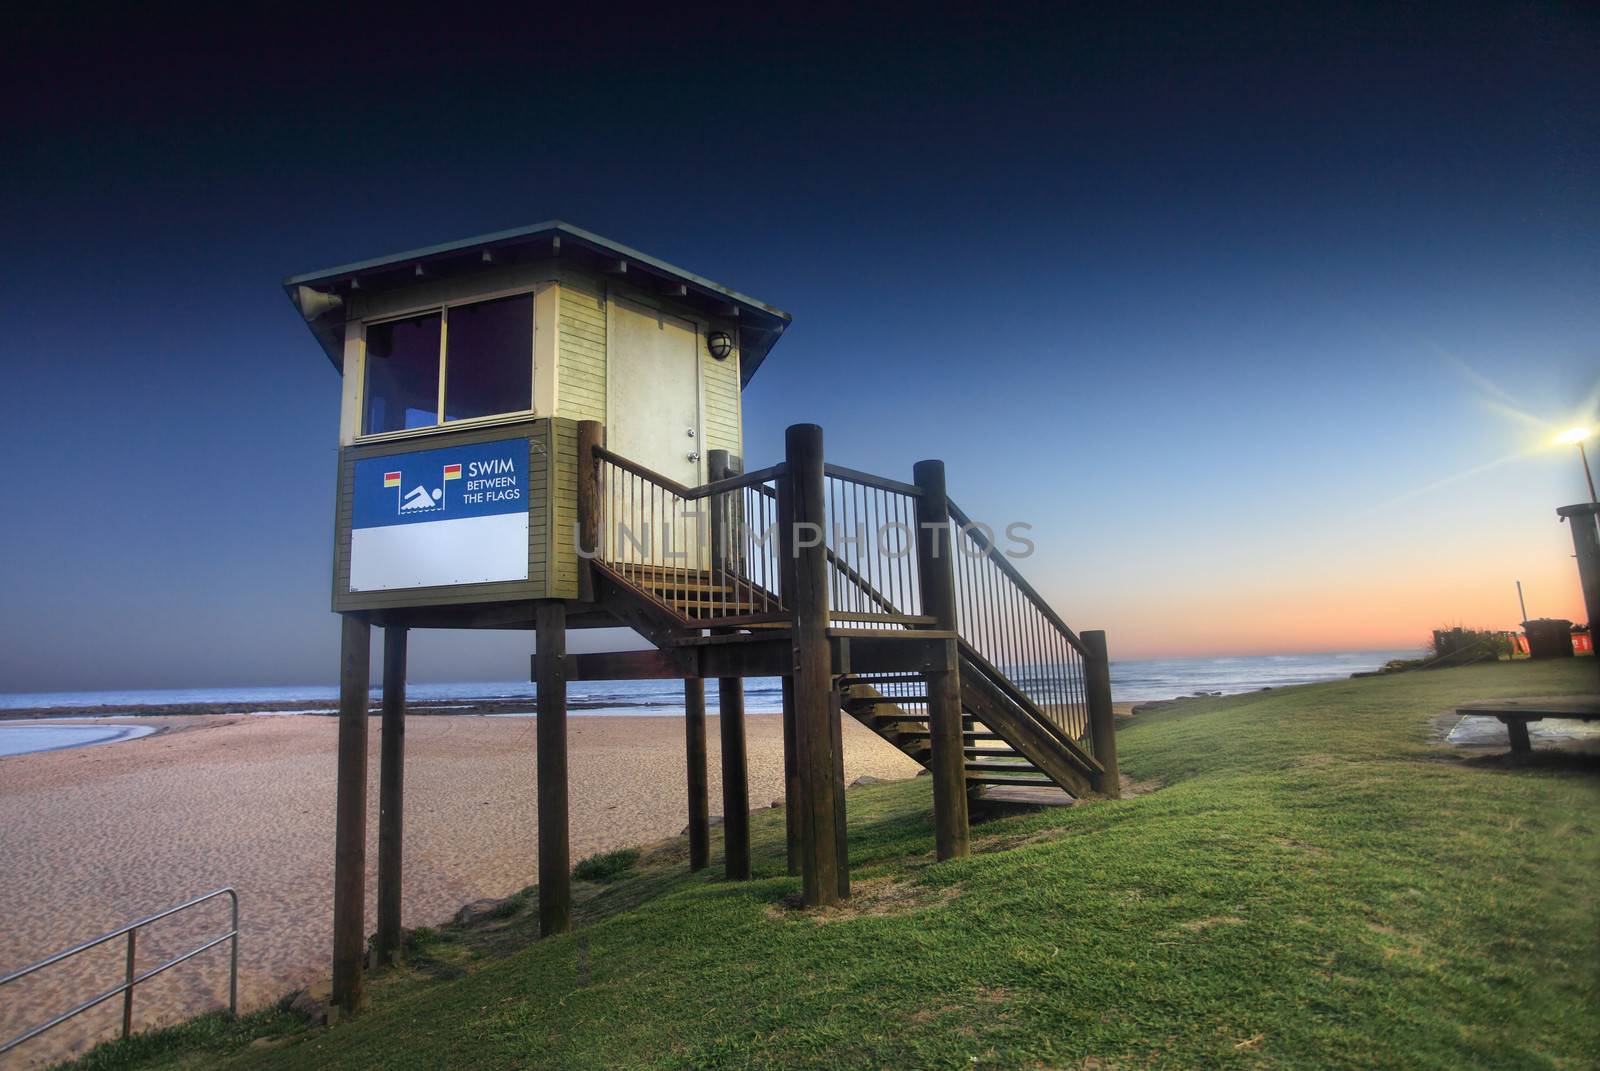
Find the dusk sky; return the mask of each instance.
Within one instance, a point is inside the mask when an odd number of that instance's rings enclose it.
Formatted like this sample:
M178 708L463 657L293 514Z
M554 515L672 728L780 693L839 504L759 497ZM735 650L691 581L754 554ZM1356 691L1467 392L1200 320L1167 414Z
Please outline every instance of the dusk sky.
M515 24L466 25L444 10L415 25L280 7L256 25L37 6L12 16L0 125L6 535L0 582L0 691L335 682L339 624L328 608L340 381L279 286L283 276L548 219L566 220L788 310L795 320L744 395L747 463L775 461L787 423L821 423L831 461L902 478L925 456L947 460L951 494L972 516L1033 524L1037 555L1019 565L1074 627L1107 629L1114 658L1417 647L1441 624L1515 628L1519 578L1533 616L1583 617L1570 537L1554 509L1587 498L1576 450L1549 445L1555 432L1600 418L1600 21L1594 5L1265 8L1243 21L1151 8L1017 8L964 15L712 15L670 5L545 16L527 6ZM526 680L529 634L436 634L413 640L414 680Z

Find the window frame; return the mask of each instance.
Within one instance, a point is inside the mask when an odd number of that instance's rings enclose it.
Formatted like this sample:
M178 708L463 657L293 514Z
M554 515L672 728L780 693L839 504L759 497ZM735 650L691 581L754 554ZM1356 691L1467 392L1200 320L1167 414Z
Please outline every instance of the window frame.
M537 309L538 287L525 285L444 301L435 301L361 320L360 376L356 411L358 427L354 442L377 442L436 434L451 431L525 420L537 416L534 398L537 387ZM482 303L526 295L530 300L530 349L528 355L530 374L530 390L527 408L477 417L448 421L444 420L448 362L449 309ZM441 318L438 363L438 383L434 424L421 427L369 433L364 431L367 411L368 372L367 359L367 329L372 326L411 319L437 312Z

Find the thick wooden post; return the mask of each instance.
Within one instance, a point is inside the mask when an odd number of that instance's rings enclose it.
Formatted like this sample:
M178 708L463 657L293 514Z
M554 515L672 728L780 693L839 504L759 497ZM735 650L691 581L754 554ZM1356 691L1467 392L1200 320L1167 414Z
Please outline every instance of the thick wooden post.
M800 793L802 848L801 859L805 902L812 906L837 902L840 888L835 757L830 719L839 713L829 709L832 696L831 657L827 636L828 616L825 483L822 429L814 425L793 425L786 430L786 479L792 482L793 524L780 532L784 555L792 559L794 583L790 593L792 654L796 738Z
M407 660L407 627L388 623L383 629L384 647L379 787L377 929L376 947L379 960L386 965L394 963L402 947L403 821L406 664Z
M535 604L536 630L536 726L540 929L543 936L569 931L571 912L566 682L564 664L566 635L565 604L559 600L540 600Z
M925 674L927 684L937 859L942 860L969 855L969 821L958 663L951 657L945 669ZM917 524L916 542L922 614L936 619L935 628L953 632L957 626L950 516L943 461L927 459L914 465L914 480L921 492L914 504Z
M723 823L726 876L732 880L745 880L751 877L750 808L743 682L741 678L723 678L718 681L720 714L719 719L722 768Z
M594 595L593 573L589 566L589 558L584 555L598 554L602 525L597 459L593 451L604 442L604 427L599 421L578 421L577 428L578 464L577 481L577 499L579 567L579 596L584 601L593 601Z
M698 871L709 865L709 816L705 684L702 678L684 680L690 871Z
M791 875L801 875L803 841L798 747L796 733L794 678L790 673L781 677L785 783L786 855L787 872ZM792 480L785 476L776 481L778 537L778 579L781 596L788 601L795 586L794 555L786 552L785 534L792 531L794 517Z
M354 1014L361 1005L363 991L364 915L370 638L370 623L361 615L345 614L342 623L339 716L338 726L334 898L334 924L332 1001L344 1015Z
M795 732L795 704L794 681L791 675L781 677L782 691L782 713L785 783L784 795L786 830L786 868L789 875L801 874L802 839L800 828L800 795Z
M848 899L851 893L851 885L848 852L848 821L842 736L842 720L843 698L840 688L835 684L830 691L829 712L830 741L833 760L834 821L837 880L837 893L840 899Z
M723 818L726 876L734 881L751 877L750 816L744 694L742 677L718 679L719 719L722 772ZM713 585L732 582L737 573L737 560L731 549L727 495L710 497L706 502L710 513L710 563ZM737 464L727 450L710 450L707 456L707 482L715 482L736 475Z
M1080 633L1087 652L1084 661L1085 685L1093 755L1103 767L1103 772L1094 778L1094 788L1108 798L1120 798L1120 776L1118 768L1107 642L1105 631L1093 630Z

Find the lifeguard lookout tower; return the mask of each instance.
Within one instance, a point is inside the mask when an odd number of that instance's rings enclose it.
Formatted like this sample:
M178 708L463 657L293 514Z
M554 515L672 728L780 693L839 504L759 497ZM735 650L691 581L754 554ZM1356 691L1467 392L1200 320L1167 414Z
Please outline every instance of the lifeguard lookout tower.
M849 896L840 717L849 714L932 770L938 857L966 854L969 800L1024 792L1118 793L1104 633L1075 633L1022 576L990 526L967 516L947 494L941 461L920 462L908 482L825 463L820 427L789 427L785 457L761 469L744 465L740 398L791 321L784 311L566 223L551 222L291 277L283 285L343 380L331 606L343 616L334 913L334 1001L347 1012L359 1006L362 984L370 627L384 628L376 952L385 960L399 949L406 637L410 628L524 629L535 633L539 910L545 934L570 926L566 688L570 679L683 679L691 868L710 864L704 680L719 682L725 872L735 881L751 875L742 677L779 676L783 681L789 863L811 905ZM639 632L655 649L567 656L566 629L623 626Z

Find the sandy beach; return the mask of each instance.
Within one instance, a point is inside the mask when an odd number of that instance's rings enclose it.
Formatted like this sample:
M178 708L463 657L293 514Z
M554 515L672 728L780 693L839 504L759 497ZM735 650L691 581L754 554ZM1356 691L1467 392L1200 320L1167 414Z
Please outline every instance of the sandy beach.
M242 1009L253 1008L325 975L330 951L336 720L326 716L132 718L161 732L117 743L0 759L0 973L202 892L231 884L241 901L240 996ZM536 880L534 719L526 717L412 717L407 725L405 921L408 926L442 923L470 900L508 895ZM686 823L682 719L669 717L577 717L570 719L573 859L679 834ZM9 1037L121 979L127 945L119 941L10 987L0 1011L0 1036ZM226 998L227 951L223 945L138 988L135 1029L186 1017ZM7 1066L27 1067L72 1054L117 1032L121 1000L115 1000L13 1053ZM228 928L225 901L216 901L140 934L139 969ZM775 714L748 717L751 805L762 806L782 796L782 724ZM868 731L844 719L846 777L905 778L920 768ZM367 925L372 926L376 854L378 720L371 721ZM722 809L715 716L708 725L712 812Z

